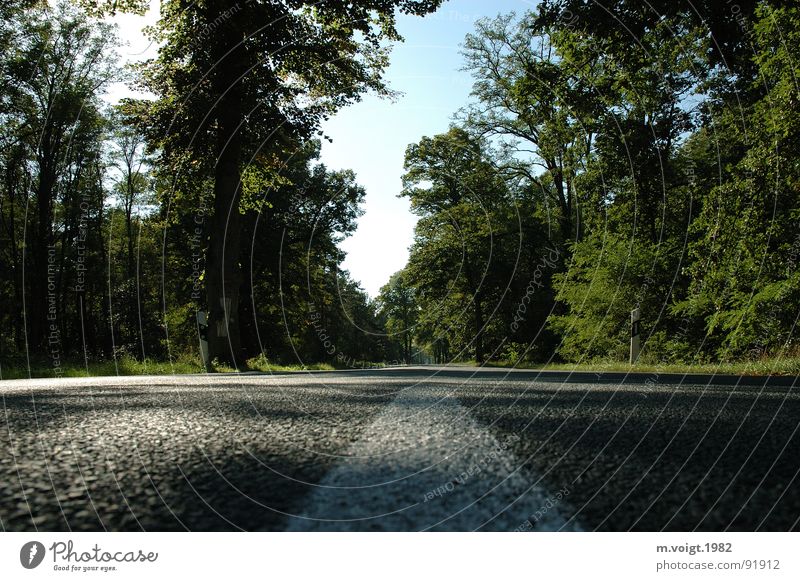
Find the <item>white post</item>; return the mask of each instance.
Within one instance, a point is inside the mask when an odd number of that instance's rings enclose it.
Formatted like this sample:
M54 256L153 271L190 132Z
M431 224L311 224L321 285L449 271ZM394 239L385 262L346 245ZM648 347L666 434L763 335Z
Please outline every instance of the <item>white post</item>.
M637 308L631 311L631 328L630 351L630 363L631 365L635 364L638 359L640 351L640 309Z
M207 370L209 367L208 329L207 314L205 311L198 311L196 314L198 327L200 350L203 365Z

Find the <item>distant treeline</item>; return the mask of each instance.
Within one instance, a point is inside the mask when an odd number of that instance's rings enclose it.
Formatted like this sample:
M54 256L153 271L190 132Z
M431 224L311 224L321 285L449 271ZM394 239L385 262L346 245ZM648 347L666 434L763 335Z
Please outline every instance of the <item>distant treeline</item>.
M392 278L373 302L340 267L344 257L337 244L354 230L365 193L351 171L331 171L319 162L319 123L366 92L389 93L380 77L387 63L386 41L396 40L396 11L424 16L438 7L440 0L365 0L361 2L162 2L162 16L153 33L160 45L158 57L122 71L114 28L93 18L120 10L141 11L141 1L47 3L18 0L0 6L0 302L0 360L128 357L164 359L198 354L197 311L208 311L210 355L218 363L240 367L253 356L286 363L458 360L623 360L627 357L630 310L642 309L643 358L654 363L797 356L796 322L800 309L800 91L800 9L792 2L688 2L619 0L602 6L575 0L544 1L535 11L481 21L462 46L467 67L474 77L473 99L446 133L424 138L407 148L403 189L419 219L408 266ZM154 96L107 106L101 96L122 81Z

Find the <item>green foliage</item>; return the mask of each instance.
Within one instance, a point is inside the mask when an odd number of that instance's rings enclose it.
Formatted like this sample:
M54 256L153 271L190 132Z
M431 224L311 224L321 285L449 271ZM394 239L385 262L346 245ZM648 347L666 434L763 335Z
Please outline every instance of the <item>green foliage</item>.
M140 87L156 96L156 100L131 104L154 149L159 151L161 170L172 178L173 190L185 193L213 181L210 218L206 225L207 247L203 284L209 324L209 354L237 368L246 356L239 319L248 316L240 263L243 210L260 208L265 201L264 192L272 186L286 154L319 133L320 124L345 105L358 101L366 91L391 94L380 77L388 63L389 41L401 40L394 26L397 14L423 15L437 8L441 0L367 0L360 2L272 2L266 1L205 3L165 0L161 5L161 19L150 32L153 40L159 43L159 55L138 68ZM183 205L178 212L192 212ZM347 182L352 176L339 176Z
M666 328L676 332L676 322L670 318L669 306L671 302L680 250L665 245L654 246L647 241L607 233L603 238L592 236L574 246L572 260L568 271L555 275L553 283L557 292L556 299L569 307L567 313L550 317L550 323L561 340L557 353L568 361L607 359L625 360L628 355L630 332L630 313L633 308L640 308L646 323L642 326L643 356L663 352L663 340L655 331Z
M736 145L724 160L722 182L710 189L699 216L691 226L694 240L690 247L692 284L687 297L680 305L679 311L703 320L709 349L720 358L752 356L792 349L796 342L792 335L799 307L797 265L800 243L798 235L800 191L800 172L796 162L800 136L800 109L794 68L800 57L800 11L796 8L773 8L764 4L756 12L754 31L756 76L752 80L752 99L743 111L736 102L724 100L713 103L710 110L718 115L721 135ZM743 121L747 130L744 134L739 129Z
M210 310L212 349L219 371L248 365L258 369L359 368L390 360L503 362L516 365L540 361L596 362L609 368L627 360L630 310L641 308L643 349L638 368L680 369L674 365L750 360L752 365L728 363L727 370L796 370L800 300L800 98L796 75L800 54L800 7L780 0L740 1L738 13L712 2L651 1L649 10L630 0L590 3L579 0L546 0L535 11L480 21L464 43L465 68L474 75L473 100L448 131L408 145L402 192L419 218L408 265L390 279L374 302L341 267L344 256L338 244L355 230L365 193L351 170L332 171L319 162L321 122L368 91L391 96L383 80L398 13L424 15L438 8L440 0L193 2L166 0L151 37L160 44L158 56L133 70L134 85L155 95L154 100L129 100L108 111L99 96L117 78L114 28L86 16L144 9L139 1L84 0L78 5L5 2L0 7L0 301L17 307L0 312L2 375L66 373L105 372L166 372L154 359L180 361L173 369L193 370L199 367L197 310ZM33 370L19 363L27 348Z
M454 132L409 147L405 191L422 217L407 271L423 310L433 312L433 326L421 317L418 335L431 342L443 328L460 358L476 336L489 337L497 331L498 359L519 363L531 356L576 361L627 360L631 309L638 306L643 314L641 360L655 365L764 356L795 351L794 327L798 314L799 196L797 156L800 110L795 71L800 43L798 8L778 2L744 2L738 15L702 2L697 12L682 3L658 2L655 10L641 10L626 0L602 7L572 0L552 0L530 13L481 21L464 43L467 68L473 73L475 102L463 114L465 135L488 136L500 151L480 154L491 161L480 171L454 163L471 155L480 139L458 141ZM546 230L560 258L543 290L523 283L535 273L536 253L530 251L517 269L503 268L504 256L485 255L488 216L497 221L499 214L465 195L467 181L490 184L491 200L510 200L535 229ZM496 294L484 292L510 272L508 289L529 288L515 311ZM459 316L488 295L496 307L479 334L474 324ZM489 285L471 286L457 282L469 265L483 266ZM558 338L549 353L536 343L546 317L546 328ZM541 237L525 249L544 247ZM532 314L539 324L522 326ZM519 340L530 336L533 346Z
M546 285L559 259L549 260L551 249L545 250L546 227L532 210L529 192L512 187L497 169L500 159L485 141L458 127L453 127L448 133L426 138L407 148L403 195L410 198L413 210L421 216L415 231L415 240L403 279L413 286L420 313L416 338L437 361L446 358L485 360L499 357L509 336L545 343L550 339L542 327L544 315L539 308L549 302L550 294Z
M66 374L74 357L95 361L124 361L198 357L197 311L206 309L210 241L214 234L218 185L213 169L218 155L216 122L222 114L210 101L214 86L191 87L205 73L225 75L210 60L216 50L227 50L223 42L255 26L254 16L290 11L281 35L259 34L238 64L285 44L286 49L246 80L242 101L257 107L246 125L238 174L236 208L237 226L225 229L247 241L230 256L247 273L236 280L243 297L238 306L243 355L283 362L335 360L337 366L355 366L384 359L383 330L373 303L339 266L344 257L337 243L354 231L365 193L352 171L330 171L318 162L319 142L309 139L320 119L369 88L385 92L378 73L385 64L384 38L396 38L393 8L422 15L438 2L325 3L314 11L261 2L249 3L217 20L213 5L164 2L161 24L152 32L165 40L159 59L136 70L136 85L154 90L156 101L126 101L109 111L101 107L100 96L107 83L117 78L114 30L66 4L26 11L4 4L0 39L7 49L0 59L4 90L0 111L3 145L0 151L0 298L28 309L4 309L0 321L9 331L0 337L0 358L5 361L25 352L26 343L35 357L45 349ZM330 354L309 322L309 304L316 304L337 350ZM309 31L322 22L328 32L310 36L308 45L287 42L295 34ZM86 3L101 13L130 9L134 3ZM210 26L222 29L213 41L197 36Z
M419 306L415 294L415 290L409 283L405 271L400 271L392 275L388 283L382 287L380 294L377 300L378 315L385 322L384 326L390 342L397 350L400 355L396 359L408 362L412 362L412 348L415 330L419 319Z
M0 150L0 218L3 242L0 246L1 299L18 307L4 310L0 322L7 331L0 340L0 350L40 352L46 346L58 355L66 347L82 344L82 336L91 344L107 341L107 303L103 309L104 236L106 228L103 183L103 145L108 125L98 96L115 77L115 35L109 25L94 23L63 1L50 8L37 7L22 11L11 10L2 32L9 45L0 57L3 91L0 120L3 146Z

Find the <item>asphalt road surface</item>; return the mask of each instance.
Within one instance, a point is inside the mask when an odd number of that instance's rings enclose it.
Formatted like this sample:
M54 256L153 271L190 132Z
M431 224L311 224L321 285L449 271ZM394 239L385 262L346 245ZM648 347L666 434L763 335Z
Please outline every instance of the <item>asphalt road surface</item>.
M563 377L543 377L534 372L423 367L307 374L97 378L0 382L0 527L6 531L159 530L649 530L796 530L800 528L800 386L677 384L654 381L622 383L611 377L565 382Z

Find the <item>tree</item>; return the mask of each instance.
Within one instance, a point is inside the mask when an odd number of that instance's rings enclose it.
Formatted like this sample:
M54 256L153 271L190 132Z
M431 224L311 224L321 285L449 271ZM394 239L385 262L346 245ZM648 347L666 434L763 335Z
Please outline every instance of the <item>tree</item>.
M428 319L442 321L438 326L440 332L450 335L450 346L460 346L461 353L471 351L478 363L486 359L485 336L499 303L507 292L510 272L503 273L508 262L503 258L517 246L520 235L518 226L509 227L507 210L511 204L507 185L495 170L487 145L461 128L453 127L447 133L424 139L407 147L402 196L410 198L412 210L421 217L415 230L415 239L406 273L409 282L416 290L422 312L421 325Z
M172 0L162 3L162 16L153 37L162 43L158 58L144 65L144 86L158 96L145 119L154 143L162 151L162 165L176 175L186 171L185 164L199 166L201 173L213 177L213 215L209 225L205 277L209 318L209 350L212 357L238 366L241 362L239 342L239 296L242 280L239 263L241 222L240 211L242 169L254 155L278 151L285 136L303 139L315 132L319 122L369 89L384 93L388 92L379 77L387 61L384 40L399 40L394 24L395 12L423 15L436 9L442 0L367 0L356 3L333 0L318 2L303 1L234 3L227 0L201 3Z
M14 209L21 200L32 204L35 218L27 226L25 240L15 239L14 245L23 242L25 250L26 281L16 279L17 293L24 294L29 348L38 349L45 347L47 333L59 319L55 315L61 308L65 286L55 270L56 234L62 238L58 263L62 268L67 257L64 241L76 232L75 216L81 201L75 186L91 184L92 189L97 185L97 166L104 125L99 96L116 73L114 54L115 37L110 26L89 22L85 16L64 1L51 9L31 9L20 18L18 42L4 57L4 136L9 146L7 193L11 223L15 222ZM63 196L64 207L69 208L61 231L56 231L58 195ZM20 258L14 257L15 271L22 266ZM94 206L98 201L96 196L87 194ZM20 190L30 184L31 195ZM48 325L48 313L53 317Z
M606 29L580 28L575 18L565 18L565 12L550 12L545 8L519 17L508 15L481 22L465 44L466 64L475 77L473 93L479 101L468 110L467 120L479 133L503 140L507 160L497 168L502 175L545 193L545 203L555 207L561 246L560 259L571 268L555 278L560 305L550 322L552 329L562 336L561 355L576 358L582 353L616 356L616 334L624 333L628 312L638 299L644 304L672 299L654 293L685 286L680 276L683 235L688 224L690 205L685 195L686 177L677 158L681 139L691 127L691 113L685 106L686 98L699 84L705 69L699 56L705 48L701 32L686 25L677 36L672 26L675 20L656 20L640 29L635 45L622 47ZM598 333L593 347L589 332ZM656 308L654 317L665 310ZM606 334L609 323L614 332Z
M404 271L399 271L390 277L389 282L382 287L378 300L379 315L385 318L386 331L394 343L399 343L402 360L407 363L412 362L412 348L416 324L418 319L418 306L416 301L414 288L408 284Z
M529 12L519 18L513 13L477 22L475 33L467 36L464 43L465 66L475 77L472 94L478 100L465 111L466 123L481 135L500 139L506 150L503 172L509 179L527 179L552 202L557 210L558 229L562 241L567 242L579 235L576 225L580 222L579 195L574 184L577 174L584 167L592 150L597 131L598 99L595 95L609 89L602 76L604 64L602 59L591 59L578 63L566 59L553 37L558 33L554 26L537 25L536 13Z
M113 188L117 200L124 213L127 244L126 266L128 278L135 278L134 235L134 210L150 202L153 196L148 196L152 188L152 181L149 175L150 169L150 161L145 153L146 143L144 135L129 121L121 117L112 120L113 129L111 137L111 163L118 173Z
M795 330L800 309L800 276L797 267L800 244L797 233L797 221L800 216L800 174L796 160L800 142L800 99L798 95L796 68L800 58L800 10L796 7L778 8L766 3L757 8L752 25L753 63L758 73L747 93L749 100L723 98L709 104L709 115L715 124L697 139L711 150L705 157L709 165L722 164L701 211L692 225L691 263L688 269L692 280L687 297L676 306L675 313L697 320L704 333L702 337L704 348L720 359L757 358L767 355L786 355L796 348ZM716 160L718 143L723 143L723 159Z
M365 194L364 188L358 184L352 171L331 171L319 162L320 142L311 140L287 155L280 182L261 181L251 164L244 181L243 237L251 242L243 249L242 262L247 267L242 308L242 340L246 356L263 355L272 360L294 362L297 357L313 361L332 361L340 352L344 358L357 360L372 350L377 337L368 334L380 331L371 320L374 315L366 297L339 267L345 256L338 246L339 241L354 232ZM331 349L319 335L326 335L326 340L335 339L337 349ZM363 333L354 332L360 327L364 329Z

